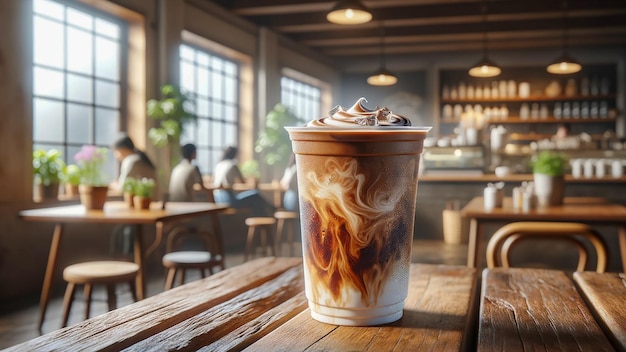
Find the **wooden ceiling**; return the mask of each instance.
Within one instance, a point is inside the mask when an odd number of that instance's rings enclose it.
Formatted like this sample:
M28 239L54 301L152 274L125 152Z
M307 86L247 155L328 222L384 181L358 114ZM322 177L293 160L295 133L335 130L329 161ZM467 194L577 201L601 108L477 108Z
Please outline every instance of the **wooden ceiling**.
M482 50L484 33L488 32L488 46L490 51L517 49L560 47L563 41L563 29L567 27L569 47L622 46L626 45L626 0L570 0L566 2L567 12L562 0L447 0L362 0L373 11L374 20L363 25L345 26L329 23L325 16L336 1L310 0L212 0L217 4L254 23L268 28L329 57L339 61L352 57L380 55L383 33L385 54L419 54ZM485 2L487 10L486 22L483 10Z

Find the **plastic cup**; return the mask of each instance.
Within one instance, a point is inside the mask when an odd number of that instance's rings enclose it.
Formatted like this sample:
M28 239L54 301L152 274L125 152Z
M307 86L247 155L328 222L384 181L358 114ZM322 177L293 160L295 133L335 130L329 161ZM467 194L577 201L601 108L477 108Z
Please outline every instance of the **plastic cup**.
M301 220L305 289L312 317L321 322L338 325L366 326L390 323L401 318L407 291L414 224L420 155L423 149L423 142L430 127L363 127L347 128L325 127L287 127L296 158Z

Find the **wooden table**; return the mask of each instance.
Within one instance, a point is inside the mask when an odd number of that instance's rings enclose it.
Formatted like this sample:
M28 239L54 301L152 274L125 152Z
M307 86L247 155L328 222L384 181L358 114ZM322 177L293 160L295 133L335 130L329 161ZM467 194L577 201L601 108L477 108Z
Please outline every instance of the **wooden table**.
M618 227L619 249L624 272L626 272L626 207L612 203L603 198L585 197L565 197L563 206L557 206L532 209L527 212L513 208L511 197L504 198L503 208L495 208L490 211L484 210L483 197L474 197L461 211L461 215L470 219L470 224L468 250L468 267L479 267L482 256L483 224L490 222L502 222L506 223L518 221L569 221L600 225L614 225Z
M411 266L410 288L403 319L385 326L369 327L339 327L318 322L311 318L303 291L302 262L300 258L261 258L218 273L205 279L197 280L69 327L50 333L9 349L17 351L84 350L117 350L156 351L179 350L226 351L246 349L252 351L296 351L307 350L347 351L467 350L473 345L477 290L475 268L415 264Z
M165 209L161 209L161 203L153 203L152 209L140 211L131 209L123 202L114 202L108 201L103 211L86 211L82 205L73 205L20 211L19 216L26 221L47 222L56 223L50 249L40 300L39 330L42 327L49 299L50 291L65 224L72 223L115 224L125 224L136 225L137 234L134 238L134 260L140 267L136 282L138 299L143 299L145 295L145 285L143 271L143 259L158 247L163 237L165 224L185 220L209 214L212 218L212 224L217 237L221 241L219 221L216 215L228 207L224 204L204 203L187 203L167 202ZM156 231L155 242L144 252L143 244L142 225L145 224L155 225Z
M534 269L486 269L483 274L477 351L612 351L616 350L626 351L626 281L623 274L586 272L574 273L573 280L563 271Z

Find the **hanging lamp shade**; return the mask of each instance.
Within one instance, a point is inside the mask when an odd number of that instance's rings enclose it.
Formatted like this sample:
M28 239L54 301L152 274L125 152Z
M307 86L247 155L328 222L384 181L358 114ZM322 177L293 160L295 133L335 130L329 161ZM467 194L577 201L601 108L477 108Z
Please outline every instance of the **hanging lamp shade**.
M501 69L493 61L489 60L486 54L482 59L469 70L469 75L473 77L482 77L480 78L493 77L497 76L501 73Z
M382 67L367 79L367 83L374 86L389 86L394 85L397 81L397 77L389 71L383 67Z
M557 59L546 68L547 72L554 74L570 74L575 73L581 71L582 66L570 56L566 53L565 53Z
M357 0L343 0L336 3L326 17L329 22L344 25L349 25L360 24L368 22L372 19L372 14L367 7Z

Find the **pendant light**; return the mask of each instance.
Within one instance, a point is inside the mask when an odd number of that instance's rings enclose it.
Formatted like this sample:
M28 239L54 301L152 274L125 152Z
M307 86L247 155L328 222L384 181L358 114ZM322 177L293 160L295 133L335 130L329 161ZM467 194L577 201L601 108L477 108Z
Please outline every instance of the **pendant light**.
M372 14L367 7L357 0L343 0L337 2L326 16L328 21L334 23L344 25L349 25L360 24L368 22L372 19Z
M381 46L380 67L374 74L368 77L367 83L374 86L389 86L394 85L397 81L397 77L388 70L385 67L384 39L385 34L383 22L381 20Z
M581 65L569 55L568 50L568 39L567 34L568 26L567 1L565 0L563 3L563 42L562 55L549 65L546 67L547 72L554 74L570 74L578 72L582 69Z
M469 75L473 77L493 77L497 76L501 73L501 69L492 61L488 57L488 53L487 20L487 7L486 2L487 1L483 0L482 8L483 18L483 25L484 29L483 34L483 58L474 65L469 71Z

